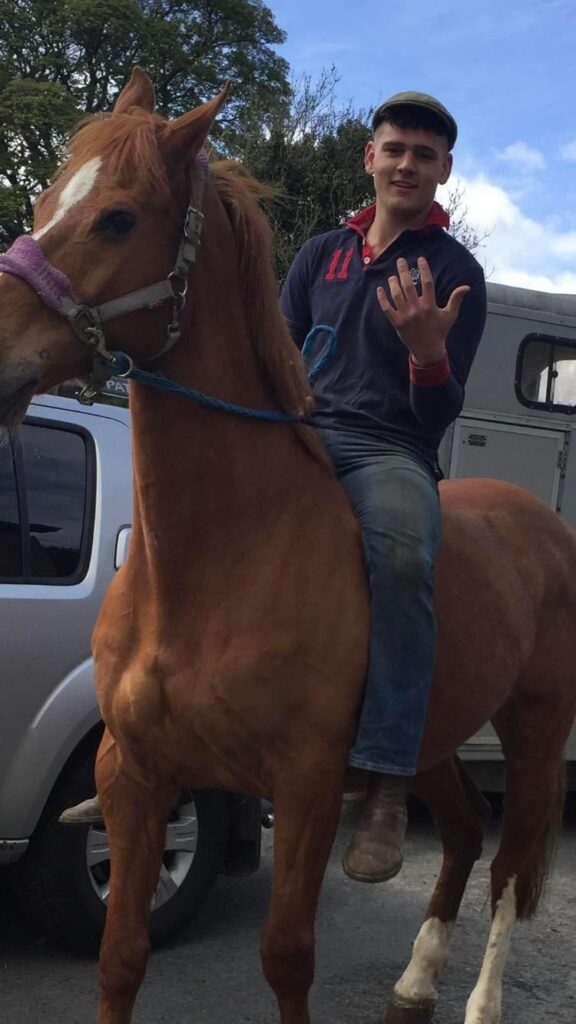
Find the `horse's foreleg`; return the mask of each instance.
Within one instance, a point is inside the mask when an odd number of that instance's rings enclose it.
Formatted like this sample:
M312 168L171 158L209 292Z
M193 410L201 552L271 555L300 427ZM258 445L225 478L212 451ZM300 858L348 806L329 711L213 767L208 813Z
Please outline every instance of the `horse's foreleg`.
M309 1024L308 995L314 972L314 930L316 909L321 885L339 819L342 778L329 780L321 772L312 771L301 780L291 777L288 789L274 793L275 820L273 881L269 914L261 940L261 954L264 973L277 998L281 1024Z
M106 732L98 755L96 777L110 847L111 877L106 924L100 952L101 999L99 1007L98 1024L130 1024L134 1002L144 975L149 952L148 927L151 903L158 879L165 842L166 819L177 795L136 783L125 771L117 746Z
M437 998L435 983L446 966L450 939L454 923L473 864L480 857L484 828L489 816L489 805L465 773L457 758L453 757L416 777L411 789L428 807L435 819L442 839L444 854L441 871L424 922L414 943L410 963L394 988L392 999L387 1009L386 1024L428 1024L432 1019Z
M535 913L561 819L565 787L564 743L567 729L566 714L543 715L542 701L527 695L518 695L496 722L506 756L506 784L505 807L500 848L491 866L492 906L492 923L488 942L478 981L468 1001L465 1024L500 1024L503 979L512 931L517 920L529 918Z

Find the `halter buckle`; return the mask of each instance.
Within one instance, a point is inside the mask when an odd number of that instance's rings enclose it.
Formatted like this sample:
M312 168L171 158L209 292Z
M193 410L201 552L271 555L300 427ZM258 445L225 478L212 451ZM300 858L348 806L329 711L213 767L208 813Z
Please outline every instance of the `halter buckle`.
M173 295L174 299L180 300L180 310L183 306L188 288L188 282L186 274L180 272L177 268L169 273L167 279Z
M183 227L183 232L184 238L196 248L200 244L203 225L204 215L201 211L189 205L186 214Z

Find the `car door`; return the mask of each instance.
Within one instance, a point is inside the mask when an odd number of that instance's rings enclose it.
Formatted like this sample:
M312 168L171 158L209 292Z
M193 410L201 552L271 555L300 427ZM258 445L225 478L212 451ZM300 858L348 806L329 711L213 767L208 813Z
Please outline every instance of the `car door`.
M0 633L2 640L0 696L0 839L25 837L32 831L45 799L66 757L98 716L93 689L76 687L76 680L90 663L91 632L105 591L116 565L118 536L129 526L131 510L131 477L128 421L89 411L73 402L48 398L32 405L24 425L9 433L0 447Z

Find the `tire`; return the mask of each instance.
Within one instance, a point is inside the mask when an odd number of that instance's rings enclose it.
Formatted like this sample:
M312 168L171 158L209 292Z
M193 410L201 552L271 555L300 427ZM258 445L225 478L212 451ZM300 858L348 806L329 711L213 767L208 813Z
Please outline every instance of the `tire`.
M94 794L93 774L97 738L83 746L65 768L53 790L25 855L12 869L15 895L20 911L35 931L50 941L70 949L91 954L98 951L104 927L109 874L109 860L106 833L103 827L64 826L58 823L60 812ZM150 923L150 939L153 946L170 940L191 920L222 866L229 833L227 794L213 790L186 793L173 812L167 830L167 845Z

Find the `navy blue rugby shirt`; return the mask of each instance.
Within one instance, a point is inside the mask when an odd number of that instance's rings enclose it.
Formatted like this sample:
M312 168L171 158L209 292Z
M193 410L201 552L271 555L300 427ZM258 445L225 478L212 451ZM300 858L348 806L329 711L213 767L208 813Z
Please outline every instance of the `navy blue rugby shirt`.
M375 206L365 209L340 228L308 239L295 258L282 291L280 303L296 344L301 348L310 329L317 324L331 325L337 332L337 352L325 365L314 386L316 406L313 419L322 427L370 433L413 451L434 468L437 463L438 446L446 428L458 416L464 401L464 387L486 320L486 292L483 270L473 256L443 229L449 225L448 214L435 202L422 229L405 231L375 260L364 237L375 215ZM376 286L383 285L390 299L387 278L397 273L396 262L400 256L406 258L414 280L418 281L417 258L425 256L433 274L438 305L444 306L455 287L466 284L472 288L461 304L459 315L447 338L447 357L433 367L417 367L377 302Z

